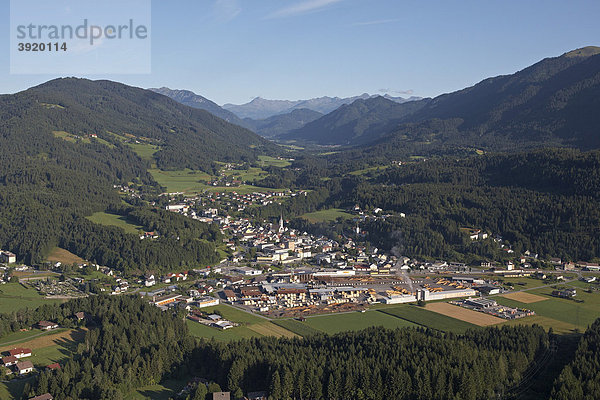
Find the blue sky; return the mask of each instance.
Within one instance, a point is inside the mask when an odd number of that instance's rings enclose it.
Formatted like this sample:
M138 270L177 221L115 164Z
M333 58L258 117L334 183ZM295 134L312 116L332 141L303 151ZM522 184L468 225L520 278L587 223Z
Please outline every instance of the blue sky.
M77 75L94 79L109 79L140 87L164 86L192 90L220 104L246 102L257 96L273 99L300 99L327 95L344 97L365 93L387 93L398 96L434 96L466 87L490 76L513 73L546 57L558 56L567 51L589 45L600 45L597 19L600 14L600 0L525 0L257 0L153 0L152 5L152 61L150 74ZM0 93L12 93L54 78L59 75L10 75L9 0L0 0L0 12L3 17L0 27L4 40L0 41ZM54 3L70 3L65 0Z

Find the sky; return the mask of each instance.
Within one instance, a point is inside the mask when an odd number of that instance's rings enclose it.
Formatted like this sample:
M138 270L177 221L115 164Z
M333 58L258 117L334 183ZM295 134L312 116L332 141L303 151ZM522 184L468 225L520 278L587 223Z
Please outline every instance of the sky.
M600 1L596 0L325 0L151 0L151 40L150 69L132 69L123 73L78 73L77 64L72 65L73 73L11 74L10 63L11 43L10 0L0 0L0 31L5 39L0 41L0 93L13 93L61 76L75 76L93 79L109 79L144 88L166 86L171 88L191 90L218 103L245 103L256 97L296 100L324 96L348 97L364 93L430 97L468 87L488 77L513 73L547 57L554 57L576 48L600 44L600 25L596 22L600 11ZM57 0L48 4L64 7L87 0ZM105 11L96 13L108 21L113 17ZM30 0L13 0L25 5ZM117 66L123 68L128 63L120 62Z

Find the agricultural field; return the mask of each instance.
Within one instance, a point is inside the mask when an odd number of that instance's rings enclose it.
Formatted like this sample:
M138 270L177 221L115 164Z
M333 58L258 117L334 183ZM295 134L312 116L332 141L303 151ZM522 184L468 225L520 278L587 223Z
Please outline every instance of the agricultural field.
M32 338L33 339L18 343L18 347L24 347L32 349L32 356L26 359L31 361L36 368L42 368L50 364L58 362L63 363L67 361L72 353L76 350L77 344L83 341L85 333L85 329L78 329L76 330L68 330L54 331L50 334ZM0 352L7 351L15 347L15 344L0 346Z
M298 321L294 319L279 319L281 320L276 320L270 321L274 324L282 327L300 336L305 337L321 333L321 332L307 325L306 323Z
M311 328L325 333L332 334L347 331L356 331L375 326L380 326L391 329L418 326L411 322L389 315L376 311L367 311L363 313L359 312L354 312L307 317L304 323Z
M23 342L25 342L37 337L49 335L53 335L60 332L66 331L66 328L61 328L51 331L44 331L35 328L30 330L15 332L11 333L0 338L0 348L12 347Z
M512 307L527 308L533 310L538 315L572 325L580 330L584 330L598 318L600 317L600 294L597 290L591 293L587 293L579 287L575 300L551 297L552 287L533 290L532 294L539 295L547 300L527 304L498 296L493 298L498 301L498 303Z
M263 322L255 324L248 325L248 329L249 329L263 336L285 337L286 338L298 337L298 335L290 331L285 328L268 321Z
M349 219L353 217L352 215L348 213L341 209L331 208L333 209L328 209L314 212L305 214L300 217L307 219L309 222L314 223L331 221L335 221L340 217L344 219Z
M18 283L9 283L0 286L0 313L8 313L22 309L29 308L33 309L45 304L60 302L56 300L47 300L36 290L32 288L28 288Z
M207 313L219 313L223 318L241 325L227 330L222 330L201 324L190 320L185 320L193 336L204 338L213 338L220 341L229 341L247 338L267 336L284 337L295 337L297 335L283 327L272 323L268 320L227 305L222 304L217 306L204 308L201 310Z
M212 176L202 171L194 171L189 169L174 171L163 171L159 169L150 169L149 171L155 181L165 188L168 193L182 192L185 193L197 193L205 190L209 187L204 183L213 179Z
M239 180L243 182L253 182L265 178L269 173L265 171L260 168L251 167L246 170L230 170L222 171L226 176L231 177L235 180Z
M536 324L542 326L546 330L552 328L555 333L562 334L572 334L575 329L581 329L576 326L572 324L554 319L538 315L528 317L504 322L502 325L514 326L515 325L531 325Z
M380 309L379 312L391 315L419 325L446 332L463 333L468 329L477 328L478 326L468 322L435 312L428 310L424 308L411 305L400 305L393 307Z
M225 304L221 304L216 306L203 308L201 310L207 314L214 313L220 314L224 319L241 324L254 324L264 322L268 320L249 313L241 310L231 306Z
M439 302L435 303L429 303L425 306L427 310L433 311L446 316L464 321L471 324L479 326L484 326L495 325L504 322L504 320L500 318L491 315L443 302Z
M542 296L537 295L527 292L511 292L513 293L503 294L502 297L512 300L527 304L547 300L547 298Z
M90 216L85 218L93 222L98 224L110 226L114 226L118 227L122 229L127 233L137 234L140 230L144 231L144 227L138 225L130 221L124 216L106 213L104 212L97 212Z
M379 166L371 167L359 170L356 170L349 173L350 175L359 176L365 175L372 172L380 172L390 167L386 165L384 166Z
M53 262L60 262L63 264L71 265L75 263L78 264L85 263L85 260L66 250L59 247L55 247L49 254L46 261Z
M284 168L291 165L290 161L284 159L280 159L264 155L260 155L258 156L259 160L259 164L263 167L272 166L277 167Z
M508 284L513 285L516 291L517 290L530 289L538 287L548 285L543 280L526 277L520 277L516 278L502 278L501 281L503 281L505 285Z

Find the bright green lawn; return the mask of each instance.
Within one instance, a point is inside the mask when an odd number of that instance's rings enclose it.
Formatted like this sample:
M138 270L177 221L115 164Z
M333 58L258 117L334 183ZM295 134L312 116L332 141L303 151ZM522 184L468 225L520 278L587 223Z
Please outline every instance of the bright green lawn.
M363 313L359 312L354 312L339 314L333 314L308 317L304 323L310 327L325 333L332 334L347 331L355 331L374 326L382 326L389 329L409 327L417 326L411 322L389 315L376 311L367 311Z
M305 214L300 217L307 219L309 222L314 223L320 222L333 221L337 220L337 218L341 217L347 219L354 217L348 213L343 211L342 209L338 209L332 208L333 209L328 209L314 212Z
M305 337L320 333L321 332L303 322L298 321L294 319L282 319L276 320L271 321L271 322L284 328L303 337Z
M9 284L0 285L0 313L6 313L27 308L36 308L43 304L55 303L61 301L53 300L47 300L36 290L32 288L26 288L17 283L7 283Z
M115 226L123 229L126 233L130 233L137 234L140 230L144 231L144 228L131 222L124 216L116 215L103 212L97 212L90 216L86 218L91 221L98 224L104 225Z
M420 325L447 332L460 333L464 333L467 329L474 328L478 328L475 325L431 311L425 309L421 307L410 305L399 305L396 307L392 307L379 310L379 312L391 315Z

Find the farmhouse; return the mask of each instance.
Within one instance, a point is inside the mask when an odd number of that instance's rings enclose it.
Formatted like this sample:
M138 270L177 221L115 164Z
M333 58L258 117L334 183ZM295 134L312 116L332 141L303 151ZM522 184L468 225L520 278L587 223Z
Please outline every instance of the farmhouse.
M55 329L59 327L59 325L53 322L45 321L39 321L37 325L42 330L50 330Z
M21 375L28 374L34 370L34 367L31 361L18 361L16 365L16 370L20 376Z
M12 356L16 357L18 359L31 356L32 354L31 349L27 348L16 348L9 351L9 355Z

